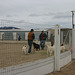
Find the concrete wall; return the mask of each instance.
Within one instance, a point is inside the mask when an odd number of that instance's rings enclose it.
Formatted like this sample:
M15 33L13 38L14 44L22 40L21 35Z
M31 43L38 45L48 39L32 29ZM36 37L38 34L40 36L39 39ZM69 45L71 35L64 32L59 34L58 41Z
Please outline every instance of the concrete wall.
M0 70L0 75L43 75L54 71L54 56L50 57L47 57L49 58L39 60L32 62L27 63L25 64L21 64L17 66L13 66L1 69ZM68 51L66 52L61 54L60 61L60 67L62 67L67 64L71 61L71 55L70 51Z

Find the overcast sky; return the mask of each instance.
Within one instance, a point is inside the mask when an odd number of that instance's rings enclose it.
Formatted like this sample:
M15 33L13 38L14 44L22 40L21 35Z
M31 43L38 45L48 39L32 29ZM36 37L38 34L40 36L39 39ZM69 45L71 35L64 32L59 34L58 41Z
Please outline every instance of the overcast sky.
M55 25L58 24L64 27L66 26L67 27L71 27L72 23L71 24L72 20L71 19L72 13L70 12L75 10L75 0L0 0L0 19L14 20L14 21L18 20L16 21L22 21L28 23L32 23L36 24L37 29L38 28L40 27L39 25L41 25L41 24L46 27L49 26ZM39 24L38 26L37 25L38 24Z

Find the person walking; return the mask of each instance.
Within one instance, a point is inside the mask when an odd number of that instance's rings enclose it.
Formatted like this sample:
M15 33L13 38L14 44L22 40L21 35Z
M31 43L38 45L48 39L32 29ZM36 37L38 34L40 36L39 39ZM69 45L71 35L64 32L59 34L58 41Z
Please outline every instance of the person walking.
M21 39L20 35L18 33L18 41L22 40Z
M29 48L28 53L31 53L32 43L33 45L33 40L35 39L34 30L32 28L31 30L28 34L28 42Z
M43 51L45 46L45 41L47 37L46 32L45 34L43 30L39 36L40 41L40 45L42 49Z

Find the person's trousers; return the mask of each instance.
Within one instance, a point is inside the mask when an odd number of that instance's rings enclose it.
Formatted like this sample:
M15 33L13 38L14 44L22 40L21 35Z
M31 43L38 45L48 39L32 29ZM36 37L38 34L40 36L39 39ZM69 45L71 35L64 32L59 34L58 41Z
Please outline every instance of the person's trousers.
M31 50L33 42L32 40L28 40L28 42L29 48L28 53L31 53Z
M44 49L45 45L45 40L41 40L40 43L41 48Z

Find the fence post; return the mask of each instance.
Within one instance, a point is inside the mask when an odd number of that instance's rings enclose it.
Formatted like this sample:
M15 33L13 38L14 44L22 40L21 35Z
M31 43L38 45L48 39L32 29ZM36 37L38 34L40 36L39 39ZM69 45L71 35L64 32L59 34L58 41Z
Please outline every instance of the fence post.
M72 39L70 30L69 32L69 46L72 46L72 40L70 39Z
M61 31L60 35L62 36L60 37L61 39L60 38L62 44L63 42L63 31Z
M57 25L55 27L55 53L54 51L55 59L55 71L60 71L60 27L61 26Z
M72 30L72 59L75 59L75 28L73 29Z

